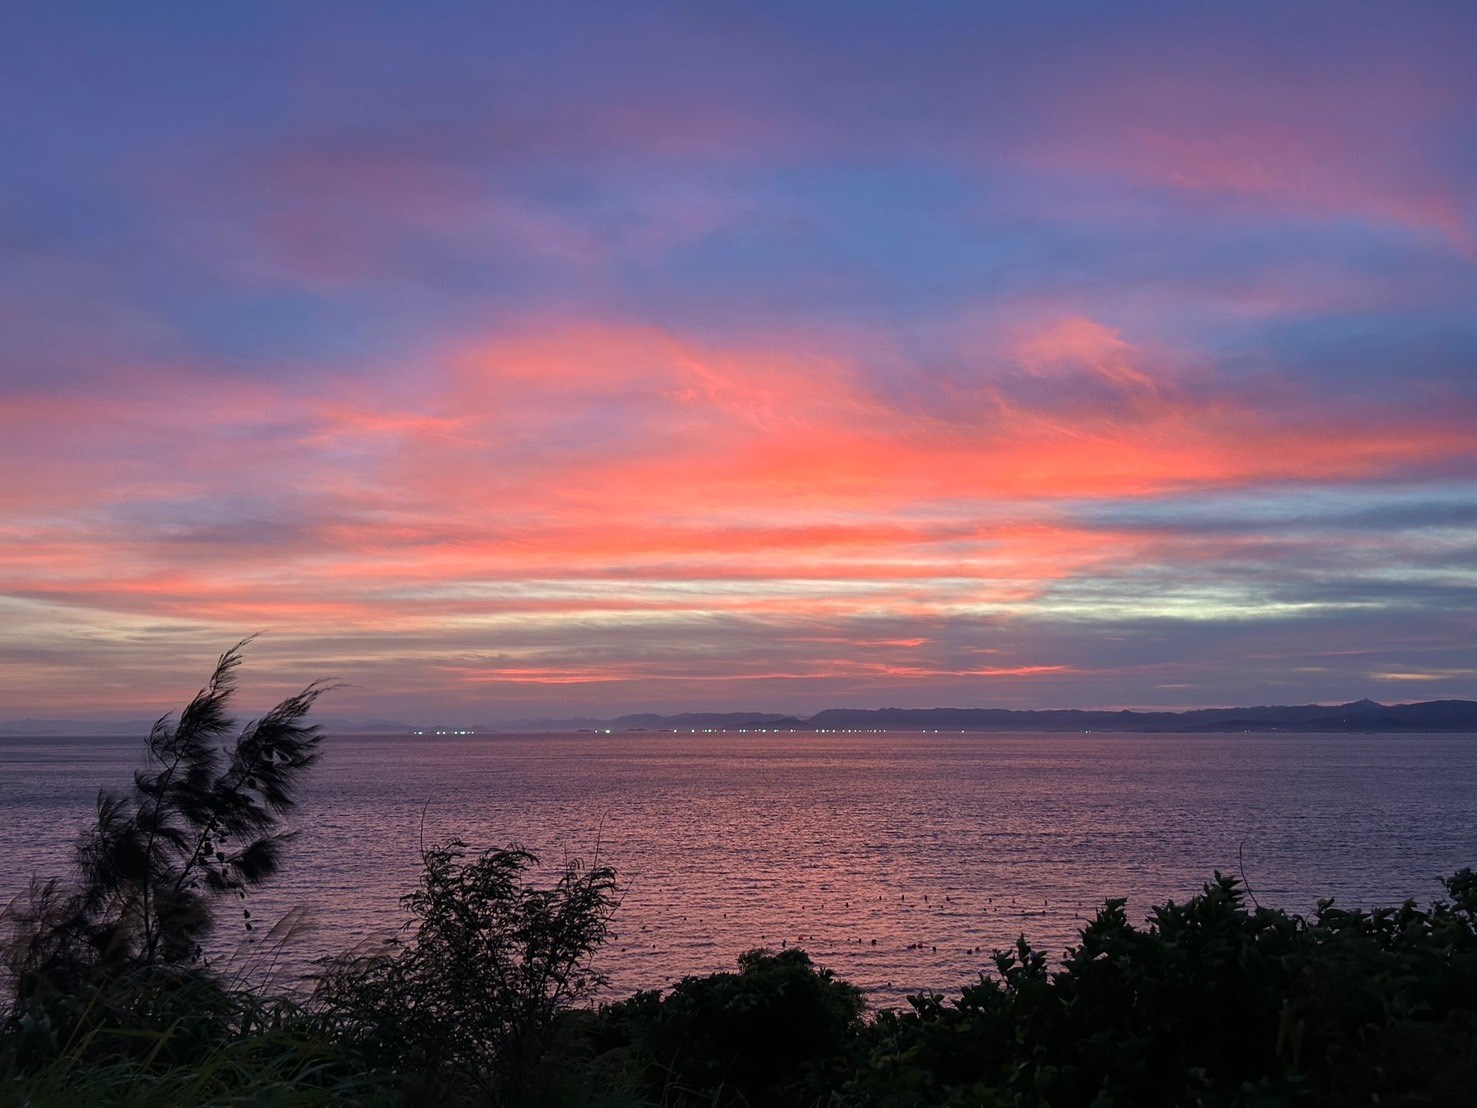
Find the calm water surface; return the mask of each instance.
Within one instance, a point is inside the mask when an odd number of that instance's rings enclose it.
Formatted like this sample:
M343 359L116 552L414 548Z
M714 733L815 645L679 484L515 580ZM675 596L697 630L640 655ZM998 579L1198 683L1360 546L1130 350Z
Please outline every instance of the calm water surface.
M555 863L567 853L616 866L624 892L613 939L600 956L617 992L664 985L685 974L727 969L746 948L798 945L885 1004L919 989L955 990L1019 934L1058 954L1104 897L1126 896L1139 917L1156 901L1193 894L1214 870L1244 871L1260 903L1309 912L1320 895L1363 907L1439 895L1436 877L1477 863L1477 738L1465 736L894 735L575 735L331 738L292 822L302 831L277 882L251 897L253 915L268 922L300 906L317 925L289 947L282 964L297 969L402 922L398 899L417 880L422 826L427 843L456 833L478 847L521 842ZM101 784L124 784L142 749L137 739L0 739L0 898L7 899L33 874L57 874ZM228 913L215 943L224 958L245 934ZM240 965L262 956L258 945L235 950Z

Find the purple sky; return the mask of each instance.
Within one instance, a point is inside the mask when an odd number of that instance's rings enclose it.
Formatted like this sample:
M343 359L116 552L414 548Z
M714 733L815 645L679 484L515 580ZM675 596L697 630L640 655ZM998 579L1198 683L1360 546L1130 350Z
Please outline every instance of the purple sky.
M351 682L325 710L351 716L497 718L652 710L967 705L1102 707L1477 697L1477 9L1464 3L1280 3L8 4L0 22L0 716L127 716L162 712L196 687L217 652L257 630L245 678L263 701L325 674Z

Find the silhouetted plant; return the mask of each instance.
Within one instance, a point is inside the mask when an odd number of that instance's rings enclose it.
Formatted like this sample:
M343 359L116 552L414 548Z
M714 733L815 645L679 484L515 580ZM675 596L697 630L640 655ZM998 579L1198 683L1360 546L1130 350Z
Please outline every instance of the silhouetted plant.
M316 999L343 1037L359 1044L370 1058L412 1071L445 1064L456 1069L502 1103L521 1103L527 1098L557 1015L591 994L605 981L591 964L591 956L605 938L617 902L614 870L568 860L553 886L540 888L525 879L538 858L522 848L488 850L469 858L464 842L456 839L424 853L421 886L402 900L414 917L404 926L409 940L395 940L387 951L341 959L326 966Z
M936 994L912 997L910 1013L882 1013L872 1026L871 1064L851 1082L845 1103L883 1108L930 1104L1049 1104L1055 1107L1112 1105L1457 1104L1469 1101L1477 1075L1477 877L1465 869L1444 882L1450 898L1420 910L1413 901L1377 912L1345 911L1323 901L1312 919L1260 907L1248 911L1236 880L1218 874L1196 898L1155 906L1146 928L1132 926L1119 899L1108 901L1057 970L1024 940L995 956L995 973L966 988L953 1003Z
M666 1105L725 1105L808 1106L822 1101L855 1067L865 1004L861 990L813 964L804 950L792 949L775 953L758 948L739 957L739 972L685 977L664 997L649 991L604 1009L604 1047L629 1046L640 1063L648 1095Z
M402 1092L394 1081L363 1066L362 1060L323 1034L294 1000L230 988L208 973L155 968L103 982L72 1001L82 1007L67 1038L60 1043L46 1033L56 1029L30 1013L0 1034L0 1104L37 1108L116 1105L137 1106L227 1104L309 1105L314 1104L399 1105L425 1102ZM454 1102L437 1099L446 1108Z
M147 764L135 772L131 789L99 791L96 824L83 834L77 850L75 880L37 880L5 910L5 963L16 984L18 1007L34 989L74 990L84 982L120 977L150 967L197 964L221 897L245 899L247 890L267 880L278 870L284 845L294 834L279 831L281 817L294 806L294 794L304 771L319 758L320 729L303 722L317 698L331 686L320 682L287 699L243 729L228 747L222 743L235 725L227 709L248 639L222 654L209 681L173 722L165 715L154 725L146 741ZM243 918L250 929L250 910L242 907Z

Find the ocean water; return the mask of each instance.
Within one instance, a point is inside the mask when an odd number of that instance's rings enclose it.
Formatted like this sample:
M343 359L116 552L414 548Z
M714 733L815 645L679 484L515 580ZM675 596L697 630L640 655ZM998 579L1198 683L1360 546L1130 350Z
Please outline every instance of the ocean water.
M521 843L555 864L568 855L615 866L623 892L612 939L598 956L614 994L667 985L684 975L730 968L747 948L799 946L886 1005L918 990L955 991L989 964L989 953L1024 934L1041 948L1059 955L1106 897L1124 897L1140 919L1154 903L1195 893L1214 870L1243 874L1260 903L1309 913L1320 895L1363 908L1440 895L1437 877L1477 863L1477 737L1470 736L895 734L332 736L290 822L299 832L279 879L247 902L259 927L249 936L229 905L212 946L218 963L290 980L320 958L394 930L405 918L398 900L417 881L420 846L456 834L476 847ZM137 738L0 739L0 899L8 899L32 876L61 875L101 785L125 785L143 750ZM279 951L262 933L291 909L314 925Z

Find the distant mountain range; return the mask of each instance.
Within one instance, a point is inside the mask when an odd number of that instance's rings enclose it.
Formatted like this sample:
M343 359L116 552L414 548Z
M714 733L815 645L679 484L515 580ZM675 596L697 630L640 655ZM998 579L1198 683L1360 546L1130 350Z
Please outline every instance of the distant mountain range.
M1093 711L1062 710L1016 711L990 709L885 709L873 711L827 710L807 721L815 728L883 727L889 729L956 729L990 731L1256 732L1477 732L1477 702L1457 699L1387 706L1367 699L1341 705L1267 706L1193 710L1181 712Z
M978 708L884 709L829 709L804 719L772 713L685 713L676 715L636 714L607 719L524 720L502 725L496 730L567 731L583 729L692 731L757 729L822 731L837 730L1032 732L1360 732L1383 733L1420 732L1477 733L1477 701L1447 700L1387 706L1367 699L1340 705L1264 706L1172 711L1017 710Z
M393 720L358 721L329 718L320 721L329 733L406 733L448 730L483 732L655 731L702 732L747 730L828 731L1125 732L1149 733L1244 732L1477 733L1477 701L1452 700L1386 705L1367 699L1340 705L1265 706L1172 711L1016 710L983 708L879 709L828 709L807 718L760 712L629 714L610 719L577 718L517 720L494 725L415 725ZM153 721L16 720L0 722L0 735L102 735L147 732Z

